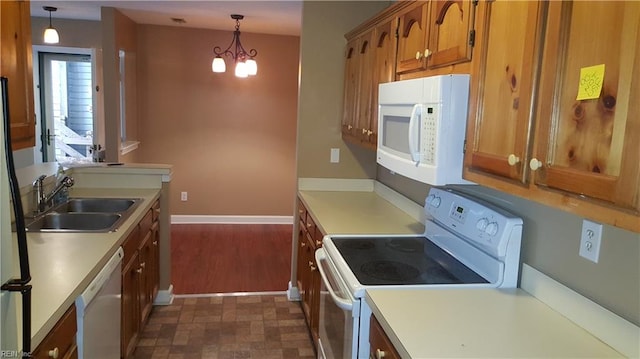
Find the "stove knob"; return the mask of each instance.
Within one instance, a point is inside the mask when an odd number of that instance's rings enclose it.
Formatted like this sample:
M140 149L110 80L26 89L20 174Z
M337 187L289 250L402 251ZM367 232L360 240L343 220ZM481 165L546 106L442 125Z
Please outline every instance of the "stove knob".
M498 226L497 222L491 222L486 226L485 231L488 235L493 236L497 234L498 230Z
M432 205L437 208L440 206L441 202L441 198L439 197L435 197L432 201Z
M489 224L488 219L484 218L479 219L476 225L476 228L480 230L480 231L484 231L488 224Z
M429 205L431 205L435 197L435 195L429 195L426 199L426 203Z

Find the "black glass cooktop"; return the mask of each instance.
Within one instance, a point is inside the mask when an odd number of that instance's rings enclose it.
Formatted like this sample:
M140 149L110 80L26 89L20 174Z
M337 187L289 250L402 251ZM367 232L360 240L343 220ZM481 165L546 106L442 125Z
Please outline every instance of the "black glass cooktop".
M487 281L436 245L424 237L394 237L372 237L368 238L348 237L333 237L332 241L358 280L362 285L393 285L426 284L458 284L487 283Z

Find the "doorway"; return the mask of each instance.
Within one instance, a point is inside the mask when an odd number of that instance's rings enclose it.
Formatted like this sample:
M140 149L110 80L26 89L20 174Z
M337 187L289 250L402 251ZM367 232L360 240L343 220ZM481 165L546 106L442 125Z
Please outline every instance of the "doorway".
M62 163L81 162L92 162L102 148L103 138L100 111L96 71L96 51L89 49L42 47L34 47L34 68L37 72L34 77L36 92L35 104L38 115L37 130L40 135L36 145L35 162L58 162Z

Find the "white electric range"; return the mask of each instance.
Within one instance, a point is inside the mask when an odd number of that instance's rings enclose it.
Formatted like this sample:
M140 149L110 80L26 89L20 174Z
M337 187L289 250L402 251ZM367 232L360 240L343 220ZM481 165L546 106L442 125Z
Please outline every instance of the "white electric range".
M369 358L369 322L371 311L364 300L366 288L410 289L415 288L441 289L482 287L517 288L523 220L493 205L464 194L447 189L433 187L425 201L425 232L422 236L410 235L330 235L324 237L322 246L315 254L322 279L320 301L320 321L318 357L323 359L340 358Z

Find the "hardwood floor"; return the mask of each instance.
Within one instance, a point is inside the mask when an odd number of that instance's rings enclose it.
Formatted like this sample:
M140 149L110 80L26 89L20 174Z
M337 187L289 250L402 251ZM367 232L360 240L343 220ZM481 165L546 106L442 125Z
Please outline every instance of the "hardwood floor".
M244 224L240 225L230 224L175 224L171 226L172 274L172 282L175 294L194 294L217 293L286 291L291 271L291 257L292 225L256 224Z

